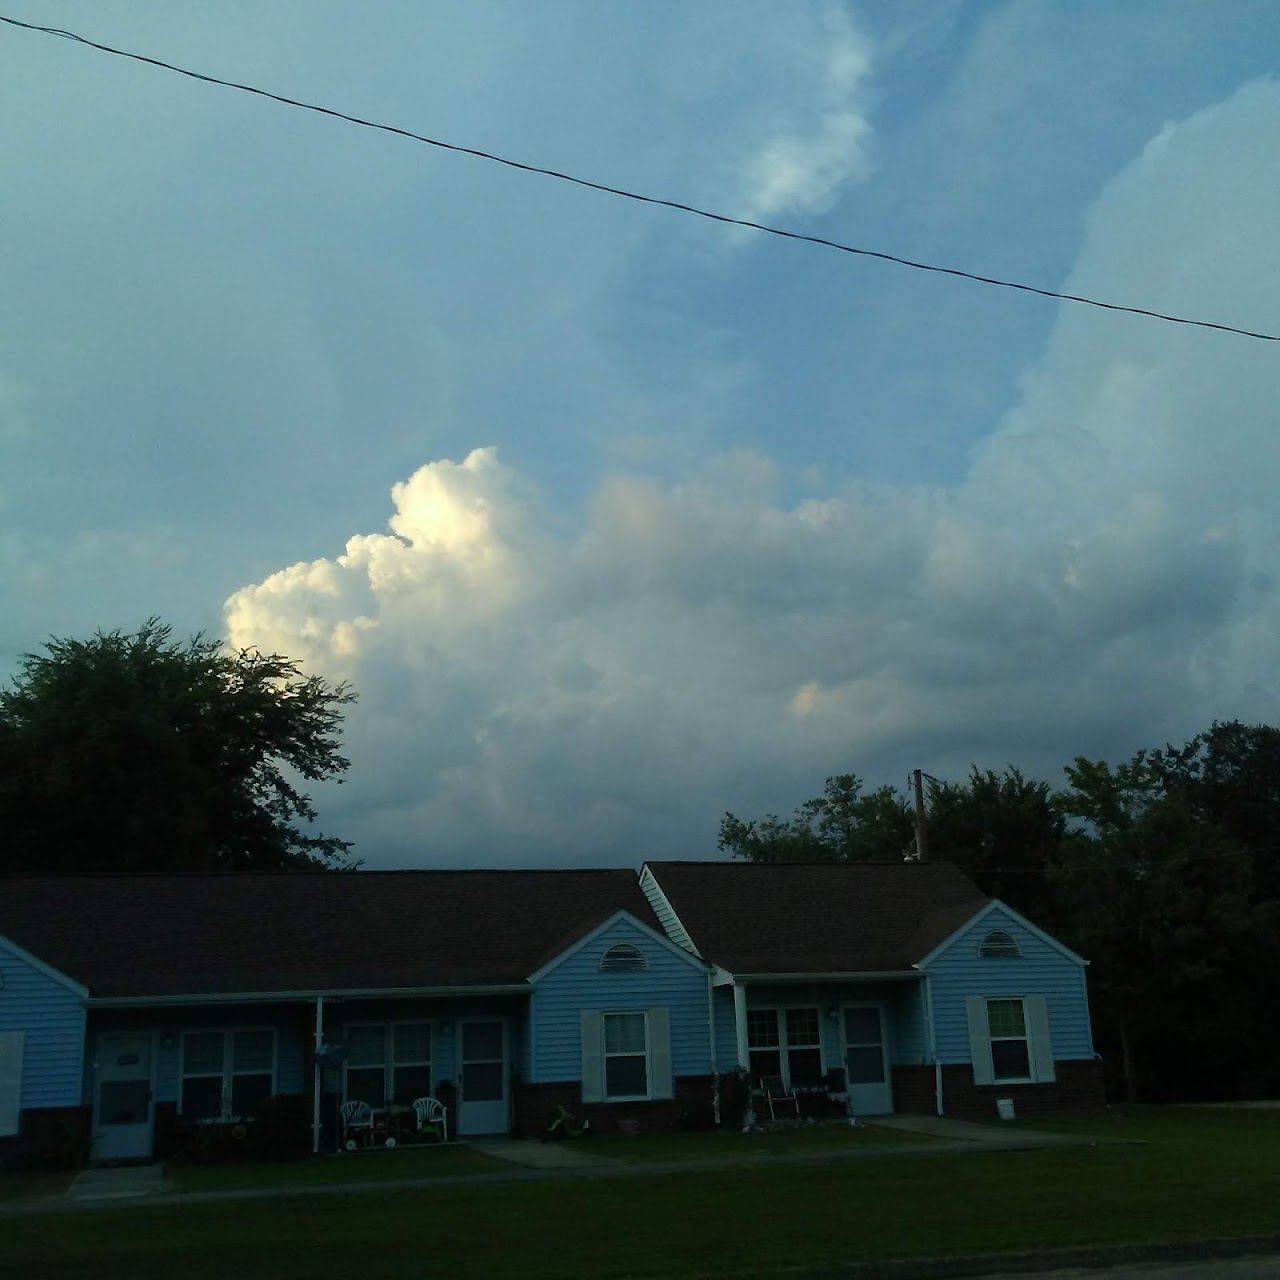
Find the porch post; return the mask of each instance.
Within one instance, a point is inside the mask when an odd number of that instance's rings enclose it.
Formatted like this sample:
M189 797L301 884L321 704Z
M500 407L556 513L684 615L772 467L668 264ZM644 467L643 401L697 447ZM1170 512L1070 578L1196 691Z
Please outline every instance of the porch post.
M324 996L319 994L316 998L315 1019L315 1031L313 1053L314 1072L313 1093L312 1135L313 1139L313 1154L318 1154L320 1149L322 1068L319 1053L323 1043Z
M738 1065L746 1074L747 1088L747 1097L743 1123L745 1128L754 1127L755 1117L749 1070L749 1050L747 1028L746 987L735 980L733 987L734 1010Z

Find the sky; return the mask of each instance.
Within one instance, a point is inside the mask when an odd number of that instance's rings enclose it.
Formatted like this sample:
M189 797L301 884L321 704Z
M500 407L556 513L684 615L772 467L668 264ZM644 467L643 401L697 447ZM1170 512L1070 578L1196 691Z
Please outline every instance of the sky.
M1057 785L1074 756L1118 760L1231 718L1280 724L1280 345L1036 298L699 221L286 108L30 32L0 29L0 678L47 638L138 627L147 617L289 655L360 694L345 724L346 781L316 791L322 830L351 840L366 866L636 865L646 858L714 857L721 814L787 813L837 771L900 786L914 766L946 779L1011 764ZM0 0L2 13L468 146L855 245L1142 307L1280 333L1280 7L1157 0L990 3L379 3Z

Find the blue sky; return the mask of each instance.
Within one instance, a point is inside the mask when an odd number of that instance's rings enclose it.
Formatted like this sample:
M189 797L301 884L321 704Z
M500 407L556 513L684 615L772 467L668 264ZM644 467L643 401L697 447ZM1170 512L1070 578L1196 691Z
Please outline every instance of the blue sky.
M1075 753L1114 758L1230 717L1276 720L1278 354L1269 345L1073 308L698 222L318 118L32 34L0 29L0 670L49 636L136 625L149 615L293 654L361 691L348 727L349 782L321 798L325 826L354 839L369 865L632 862L648 856L710 856L720 813L788 810L836 770L894 782L915 764L941 775L1012 762L1052 780ZM1280 15L1273 4L1126 3L1000 4L48 4L9 0L8 14L537 164L916 258L1276 332Z

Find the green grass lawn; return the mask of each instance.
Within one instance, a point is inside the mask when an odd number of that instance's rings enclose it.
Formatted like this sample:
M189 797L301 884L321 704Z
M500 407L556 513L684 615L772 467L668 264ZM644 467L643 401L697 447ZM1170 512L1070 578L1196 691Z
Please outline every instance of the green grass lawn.
M0 1170L0 1205L11 1205L22 1201L55 1198L64 1194L75 1174L64 1172L19 1172Z
M1023 1152L901 1156L587 1180L445 1186L347 1197L326 1196L0 1219L0 1273L36 1278L92 1275L98 1280L180 1275L185 1280L371 1274L381 1277L468 1276L537 1280L568 1276L664 1278L784 1273L794 1280L852 1260L1127 1243L1170 1242L1280 1232L1280 1114L1177 1110L1054 1123L1053 1128L1144 1139L1145 1145L1108 1145Z

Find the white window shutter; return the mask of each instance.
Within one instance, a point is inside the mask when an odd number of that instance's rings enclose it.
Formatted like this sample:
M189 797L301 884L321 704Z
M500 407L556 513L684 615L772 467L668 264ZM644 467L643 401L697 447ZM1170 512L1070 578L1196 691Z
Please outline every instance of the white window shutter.
M582 1010L580 1015L581 1029L581 1086L583 1103L601 1102L604 1094L603 1067L603 1022L601 1013L594 1010Z
M984 996L966 996L966 1002L972 1067L975 1086L994 1084L994 1074L986 1000Z
M669 1011L668 1007L656 1007L648 1010L650 1045L650 1064L652 1076L650 1084L650 1096L655 1099L668 1099L673 1097L673 1080L670 1039Z
M25 1031L13 1031L0 1033L0 1136L12 1136L20 1133L21 1091Z
M1035 1078L1036 1082L1054 1082L1056 1078L1046 999L1043 995L1026 996L1024 1003L1026 1012L1028 1036L1030 1041Z

